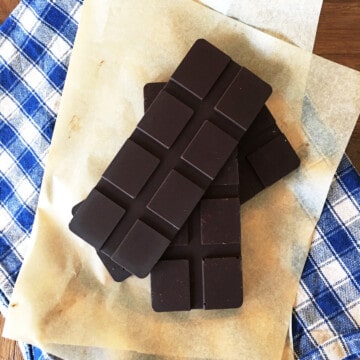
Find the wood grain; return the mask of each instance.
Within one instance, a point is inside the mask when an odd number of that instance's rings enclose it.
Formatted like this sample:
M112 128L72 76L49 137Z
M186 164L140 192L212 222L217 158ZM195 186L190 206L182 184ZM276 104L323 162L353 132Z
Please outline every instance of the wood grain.
M324 0L320 18L314 50L314 53L336 62L350 67L360 71L360 0ZM355 166L360 170L360 121L359 119L346 151ZM16 342L0 338L0 360L23 360ZM0 0L0 23L4 21L10 12L17 4L19 0ZM0 316L0 327L2 331L4 317Z
M0 341L0 360L22 360L23 358L19 348L16 342L7 339L1 338ZM2 333L4 323L4 319L2 315L0 313L0 333Z
M15 7L19 2L19 0L0 0L0 23L1 23L6 19L8 15Z
M328 59L360 71L360 0L325 0L322 9L314 49L314 53ZM360 171L360 116L358 121L346 150L346 151L355 167Z

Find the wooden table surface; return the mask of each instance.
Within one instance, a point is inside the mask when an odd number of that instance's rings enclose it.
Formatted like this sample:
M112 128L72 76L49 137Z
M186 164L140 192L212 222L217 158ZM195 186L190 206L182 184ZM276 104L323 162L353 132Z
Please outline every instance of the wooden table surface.
M314 49L314 53L321 56L360 71L360 0L324 0ZM360 122L358 118L357 124L346 151L356 168L360 171ZM16 342L0 338L0 360L21 360L22 357ZM13 7L17 4L18 0L0 0L0 23L5 19ZM0 315L0 332L2 329L3 323L3 319Z

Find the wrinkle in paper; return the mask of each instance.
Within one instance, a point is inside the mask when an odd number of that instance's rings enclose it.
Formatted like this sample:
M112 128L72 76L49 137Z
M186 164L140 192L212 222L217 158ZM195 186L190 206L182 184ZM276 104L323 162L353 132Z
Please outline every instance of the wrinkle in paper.
M309 51L313 49L320 12L323 0L307 0L303 1L291 0L259 0L255 1L249 0L226 0L222 1L212 0L199 0L203 3L224 14L256 28L264 32Z
M360 77L358 73L317 57L190 1L175 2L163 0L153 3L127 0L106 2L108 18L100 33L95 25L100 5L92 0L88 0L83 7L83 19L77 38L47 165L32 237L33 245L19 276L12 299L17 305L9 309L5 332L6 336L66 352L61 344L108 348L110 358L132 358L135 353L169 357L245 359L281 359L293 302L313 231L324 202L332 178L360 111ZM166 81L193 42L200 37L205 38L230 55L233 59L256 73L273 86L274 92L268 104L280 127L301 157L301 165L299 169L260 194L243 206L241 215L244 286L244 305L239 309L216 311L193 310L189 312L156 313L151 310L149 277L143 280L132 277L120 284L113 282L91 247L67 230L72 206L86 196L142 115L142 87L149 81ZM311 134L322 134L321 129L331 132L331 137L316 139ZM83 350L72 353L73 358L84 358ZM309 129L316 115L317 130ZM341 105L341 118L336 110Z

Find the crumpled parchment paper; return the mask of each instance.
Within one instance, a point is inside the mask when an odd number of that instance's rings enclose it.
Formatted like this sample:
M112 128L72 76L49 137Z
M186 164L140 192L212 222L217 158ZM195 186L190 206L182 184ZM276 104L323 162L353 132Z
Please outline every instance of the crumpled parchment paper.
M307 50L312 51L314 45L319 16L323 0L307 0L303 1L293 0L275 0L277 1L259 0L255 1L251 0L198 0L203 3L224 14L269 34Z
M313 55L190 1L177 2L162 0L154 2L124 0L120 2L88 0L85 4L47 165L32 237L33 243L18 279L7 316L5 336L39 345L69 359L91 358L98 351L106 358L144 358L146 354L167 357L250 359L279 359L282 355L293 302L314 227L319 216L333 175L344 151L360 110L360 75L356 72ZM142 115L142 87L146 82L167 80L192 43L199 37L205 38L230 55L234 60L247 67L272 85L274 91L267 104L281 128L301 158L301 168L261 193L242 207L242 245L244 288L244 305L239 309L216 311L193 310L189 312L157 313L151 311L149 277L143 280L132 277L120 284L114 283L98 259L93 249L70 232L67 225L71 217L71 207L86 196ZM91 349L85 347L99 347L108 349Z

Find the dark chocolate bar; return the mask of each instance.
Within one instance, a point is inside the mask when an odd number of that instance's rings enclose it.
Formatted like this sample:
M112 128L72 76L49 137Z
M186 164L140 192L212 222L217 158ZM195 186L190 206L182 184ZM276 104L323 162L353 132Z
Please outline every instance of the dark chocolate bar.
M265 187L270 185L298 167L299 163L299 159L284 135L280 131L275 122L270 112L265 106L261 111L239 143L237 153L238 161L234 162L234 154L220 172L205 194L205 198L210 198L221 192L223 197L232 197L234 193L238 191L241 204L242 204L254 196ZM99 251L98 254L107 269L115 281L124 281L130 274L125 269L114 262L108 257ZM255 155L265 151L266 150L265 158L267 158L265 165L270 164L271 170L268 171L272 176L272 182L263 181L258 177L257 172L261 174L261 170L255 164L250 162L248 158L252 159ZM164 87L166 83L159 83L149 83L144 86L144 110L146 111L159 93ZM73 208L73 213L76 211L80 204ZM238 169L239 174L237 178L237 170L234 169ZM240 179L240 188L238 178Z
M76 212L69 226L72 231L130 272L140 277L145 277L159 259L185 222L235 148L271 93L271 87L245 68L240 66L219 50L204 40L197 40L165 86L109 166L96 186Z

